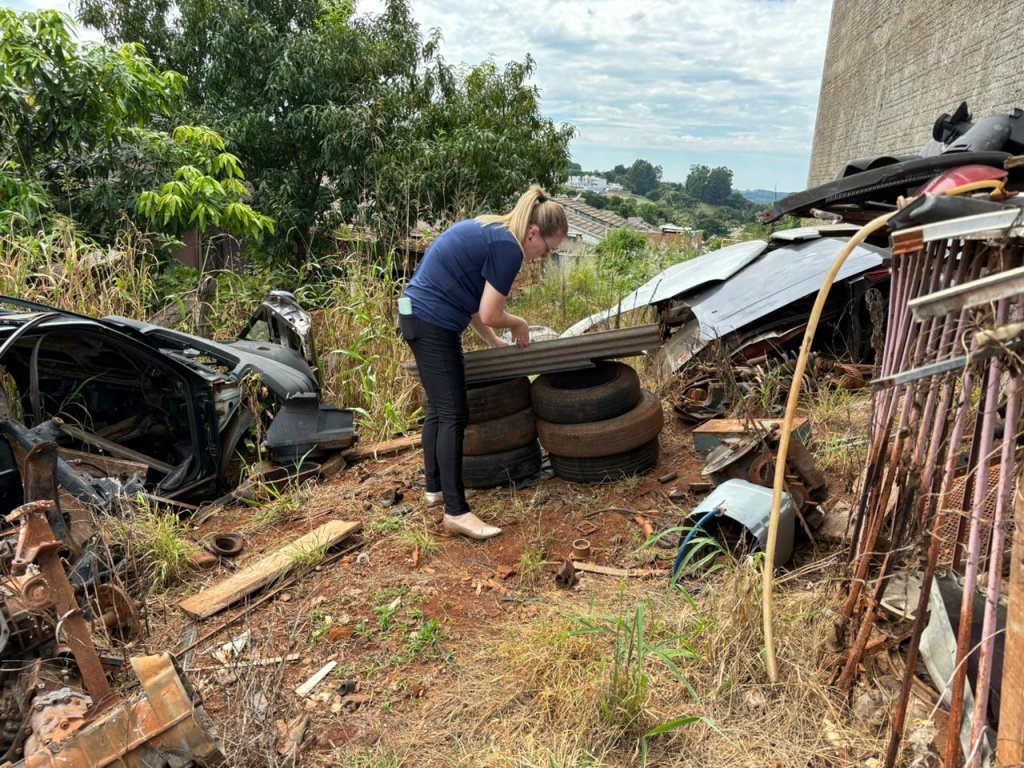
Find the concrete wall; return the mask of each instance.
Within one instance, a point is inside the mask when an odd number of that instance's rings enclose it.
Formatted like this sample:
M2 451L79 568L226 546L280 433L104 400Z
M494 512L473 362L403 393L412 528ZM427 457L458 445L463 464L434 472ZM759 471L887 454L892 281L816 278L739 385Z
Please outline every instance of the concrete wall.
M942 113L952 113L964 99L975 119L1024 106L1024 0L834 0L809 177L809 187L831 180L849 159L886 154L916 154L930 137L933 124Z

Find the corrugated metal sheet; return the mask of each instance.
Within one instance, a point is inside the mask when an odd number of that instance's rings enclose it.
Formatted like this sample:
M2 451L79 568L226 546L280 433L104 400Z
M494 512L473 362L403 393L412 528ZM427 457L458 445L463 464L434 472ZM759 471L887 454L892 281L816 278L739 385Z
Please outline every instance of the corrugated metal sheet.
M599 226L603 226L605 230L612 229L630 229L642 232L657 232L657 229L645 223L639 224L634 224L610 210L596 208L576 199L565 197L554 198L561 204L566 211L567 215L572 214Z
M562 333L563 337L579 335L595 325L614 316L677 296L709 284L726 280L749 264L761 254L768 245L765 241L755 240L727 247L671 266L633 292L622 299L614 306L580 321Z
M666 342L662 351L666 373L676 371L711 341L758 321L767 324L767 320L789 305L818 291L835 258L848 240L836 238L822 238L781 247L767 253L727 280L686 297L684 301L696 318L687 323ZM870 245L862 245L855 248L840 271L837 282L879 267L889 255L889 250Z
M592 366L595 360L629 357L656 350L662 343L660 326L653 324L617 330L594 333L572 338L564 338L533 343L525 349L511 347L470 352L465 355L467 383L480 383L519 376L580 369ZM415 364L410 361L401 365L407 373L416 376Z

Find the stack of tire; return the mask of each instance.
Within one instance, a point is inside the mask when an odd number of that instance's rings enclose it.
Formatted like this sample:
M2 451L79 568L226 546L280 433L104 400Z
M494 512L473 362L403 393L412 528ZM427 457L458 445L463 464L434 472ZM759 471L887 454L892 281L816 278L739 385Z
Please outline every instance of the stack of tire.
M621 362L603 361L590 369L539 376L532 384L531 399L537 418L537 432L541 443L548 452L554 474L572 482L597 483L642 473L657 465L659 451L658 436L665 422L660 401L655 395L641 389L637 372Z
M463 446L463 482L467 488L481 489L519 483L536 475L541 468L541 451L537 440L536 421L530 402L531 392L529 379L524 376L499 382L468 386L469 422L465 432Z

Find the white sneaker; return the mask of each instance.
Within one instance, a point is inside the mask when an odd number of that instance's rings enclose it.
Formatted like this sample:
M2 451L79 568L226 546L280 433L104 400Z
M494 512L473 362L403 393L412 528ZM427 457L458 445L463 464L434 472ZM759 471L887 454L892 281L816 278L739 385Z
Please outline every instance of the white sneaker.
M496 536L502 533L502 529L485 523L478 518L474 513L469 512L456 516L445 514L442 521L442 528L451 533L457 533L475 540L485 540Z

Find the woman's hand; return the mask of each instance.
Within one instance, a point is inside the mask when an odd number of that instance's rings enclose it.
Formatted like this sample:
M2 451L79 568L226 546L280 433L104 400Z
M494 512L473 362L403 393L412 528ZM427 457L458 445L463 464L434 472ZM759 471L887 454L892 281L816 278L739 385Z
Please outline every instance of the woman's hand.
M529 326L525 320L521 318L515 318L519 321L509 327L516 346L522 349L528 346L530 342Z

